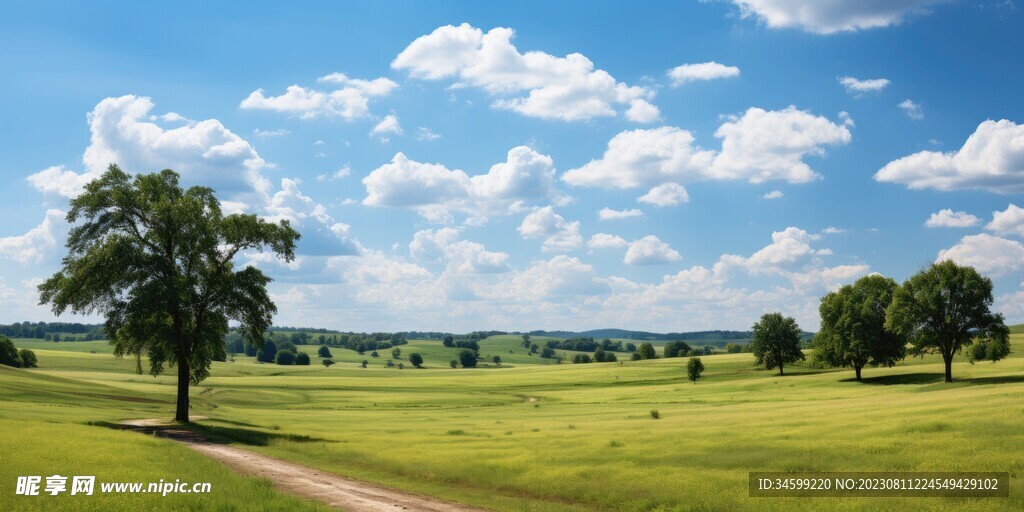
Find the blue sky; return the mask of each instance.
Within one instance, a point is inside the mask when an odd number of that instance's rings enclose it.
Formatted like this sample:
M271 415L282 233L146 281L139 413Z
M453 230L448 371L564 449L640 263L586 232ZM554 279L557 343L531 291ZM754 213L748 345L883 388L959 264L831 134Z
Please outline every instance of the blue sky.
M996 281L996 306L1012 321L1024 321L1024 124L1023 15L1013 2L901 0L889 2L782 0L665 3L583 3L390 2L361 6L322 2L288 6L185 3L156 6L122 4L5 6L0 21L0 114L0 179L7 192L0 211L0 322L50 319L33 286L56 270L63 252L67 200L112 160L133 172L179 169L186 183L214 186L229 209L294 221L304 234L298 262L285 266L253 253L240 260L269 272L280 311L275 322L360 330L580 329L614 327L667 331L749 327L762 312L783 310L809 329L818 328L817 301L823 293L873 271L901 280L940 257L974 265Z

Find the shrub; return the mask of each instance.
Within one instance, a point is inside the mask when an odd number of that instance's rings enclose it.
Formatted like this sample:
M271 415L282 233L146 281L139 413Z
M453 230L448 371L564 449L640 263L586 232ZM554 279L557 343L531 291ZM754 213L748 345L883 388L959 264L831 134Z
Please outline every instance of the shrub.
M329 367L334 364L334 361L331 359L324 359L323 358L322 363L325 367Z
M22 363L21 359L12 341L4 335L0 335L0 364L15 367L20 367Z
M640 355L639 359L656 359L657 355L655 349L651 343L645 342L640 345L635 353Z
M454 342L454 338L450 335L444 337L443 342L443 346L448 347L453 347L455 346Z
M273 341L265 340L262 347L256 354L257 361L268 363L274 362L277 354L277 346Z
M457 368L459 363L457 362L459 361L452 359L449 364L451 368Z
M277 352L275 360L278 365L291 365L295 364L296 355L292 352L285 350Z
M318 352L318 356L322 358L329 358L333 357L329 349L326 345L323 345L319 347Z
M17 352L22 363L21 366L24 368L34 368L38 366L37 362L37 358L33 351L28 349L21 349Z
M422 356L418 353L413 353L409 355L409 362L414 366L418 368L422 367L424 361Z
M573 364L584 364L592 362L590 355L586 354L576 354L573 358Z
M295 356L295 365L310 365L310 356L305 353L300 353Z
M598 347L594 353L593 358L594 362L604 362L606 359L606 351L602 348Z
M361 363L361 367L363 368L367 368L368 365L368 361L366 360L362 360Z
M660 419L660 413L659 411L655 409L650 411L650 416L654 419Z
M492 362L497 365L500 366L502 361L500 356L498 355L496 355L492 357Z
M400 359L401 353L401 349L396 347L391 350L391 353L394 359Z
M374 358L378 358L379 356L378 352L375 350L371 353L371 357Z
M541 352L540 357L542 358L549 359L554 357L556 353L554 349L549 347L545 347Z
M738 353L742 351L743 347L742 345L738 344L731 343L727 343L725 348L727 353Z
M613 352L607 352L604 357L604 362L618 362L617 357L615 353Z
M630 358L631 361L636 361L641 359L641 357L639 353L637 352L633 352Z
M459 363L465 368L471 368L476 367L477 363L477 355L475 351L470 349L464 349L459 352Z
M395 365L393 361L394 360L388 359L386 363L386 366L390 368L390 367L394 367Z

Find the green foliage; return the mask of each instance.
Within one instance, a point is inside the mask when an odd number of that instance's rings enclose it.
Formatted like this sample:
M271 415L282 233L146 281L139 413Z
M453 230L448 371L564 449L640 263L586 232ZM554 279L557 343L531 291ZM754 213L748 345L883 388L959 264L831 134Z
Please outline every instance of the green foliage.
M660 419L661 417L659 410L654 409L650 411L650 415L652 419Z
M860 278L854 284L844 286L837 291L828 293L820 302L821 327L813 342L815 360L833 367L853 367L857 380L861 380L861 370L866 365L891 367L906 356L905 339L885 328L886 312L898 287L894 280L875 274Z
M322 359L322 362L323 366L328 367L333 366L331 365L335 364L333 360L331 359Z
M688 379L695 383L699 380L705 368L704 365L699 357L691 357L687 363L687 371Z
M363 368L367 368L368 364L368 361L364 359L364 360L361 361L361 367Z
M424 361L422 356L418 353L411 353L409 356L409 362L414 366L418 368L422 367Z
M146 355L153 376L162 373L166 365L178 366L179 380L176 420L188 421L188 386L207 378L212 361L223 358L225 337L230 319L239 322L242 335L248 342L259 345L276 309L265 288L271 279L254 266L234 267L233 259L238 252L260 250L267 246L284 261L292 261L299 234L284 220L278 225L254 215L224 215L212 189L204 187L181 188L178 174L170 170L132 177L113 164L101 177L87 184L83 193L71 200L66 222L73 225L67 237L68 252L59 271L39 286L40 302L51 304L54 313L101 314L106 317L105 329L117 355Z
M731 343L731 342L726 344L726 353L737 353L742 352L743 346L739 344Z
M618 361L617 356L614 352L606 352L604 356L604 358L603 362L616 362Z
M377 358L379 357L379 353L375 350L371 353L371 357L373 358Z
M391 350L392 357L395 359L400 359L401 353L401 349L396 347Z
M306 366L310 365L311 360L309 355L305 352L301 352L295 356L295 365L301 365Z
M7 337L3 335L0 335L0 364L15 367L20 367L22 364L22 360L13 342Z
M35 354L32 350L23 348L18 351L18 355L21 361L21 367L26 368L33 368L38 367L38 362L37 358Z
M555 350L554 349L549 347L544 347L541 352L539 357L547 359L553 358L556 354Z
M689 354L691 347L682 340L668 341L664 347L664 357L669 358L680 357L684 357Z
M330 358L333 356L332 355L328 346L323 345L319 347L318 352L318 356L322 358Z
M268 363L274 362L278 351L275 342L267 340L263 342L262 347L257 351L256 356L257 361Z
M276 364L281 365L291 365L295 364L296 360L296 354L290 351L283 350L277 352L275 360Z
M641 360L641 355L638 353L640 352L633 352L631 355L630 360L632 361L636 361Z
M972 267L959 265L949 259L932 265L911 277L894 293L893 300L887 311L885 328L909 340L912 355L935 353L942 355L945 365L945 381L952 382L952 357L972 343L984 345L984 359L998 360L1009 354L1009 331L1001 314L990 312L993 301L993 283L990 279L981 275ZM980 349L970 349L969 357L981 355Z
M449 362L451 368L457 368L459 363L458 360L454 360L454 359Z
M757 365L764 365L768 370L779 368L779 375L784 375L784 364L805 360L805 356L800 348L800 329L793 317L784 317L780 312L764 314L759 321L753 325L753 338L751 342L751 346Z
M648 342L645 342L640 344L635 353L639 356L635 359L656 359L657 355L656 351L652 344Z
M498 355L494 355L492 358L492 362L497 365L500 366L502 362L502 360L500 356Z
M604 362L606 357L606 353L602 348L598 347L596 351L594 352L593 359L596 362Z
M449 335L448 335L443 338L443 346L448 347L454 347L454 340L453 336Z
M478 360L476 351L469 349L461 349L458 355L459 361L462 367L467 368L471 368L476 367Z
M571 361L575 364L586 364L592 362L590 355L586 354L576 354Z
M394 360L388 359L385 364L385 366L390 368L395 366Z

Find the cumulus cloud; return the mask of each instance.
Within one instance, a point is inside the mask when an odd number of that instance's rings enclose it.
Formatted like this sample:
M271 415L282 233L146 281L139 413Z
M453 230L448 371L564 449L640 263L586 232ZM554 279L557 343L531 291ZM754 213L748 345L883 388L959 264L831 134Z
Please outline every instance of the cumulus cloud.
M836 124L824 117L813 115L792 107L777 111L768 111L758 108L749 108L742 116L723 123L714 134L722 140L722 149L718 151L702 149L694 144L694 137L690 132L673 126L620 132L610 140L602 157L565 173L561 179L572 185L622 189L657 185L669 182L682 183L703 180L745 180L753 184L776 179L795 183L812 181L821 177L802 160L808 156L822 156L826 146L848 144L852 135L846 126Z
M43 222L21 235L17 235L0 237L0 258L9 259L23 264L36 263L42 262L47 256L52 254L59 240L63 240L67 230L67 225L65 221L65 212L57 209L51 209L46 212Z
M981 123L960 149L947 153L932 151L922 151L893 161L887 164L875 174L874 179L880 182L904 184L912 189L935 189L945 191L974 189L1006 194L1024 192L1024 126L1007 120L996 121L988 120Z
M656 265L665 264L681 260L681 255L666 243L661 241L657 236L649 235L631 243L624 257L623 262L629 265Z
M513 29L499 27L486 32L467 24L442 26L410 43L391 63L392 69L407 70L412 77L429 80L454 79L453 87L480 87L496 98L492 104L493 108L512 110L526 116L573 121L615 116L624 108L629 108L628 118L640 122L651 122L660 117L653 105L634 103L636 99L647 103L655 94L648 88L628 85L617 81L606 71L595 68L593 62L579 53L558 57L539 51L520 52L512 43Z
M847 231L844 229L833 226L829 226L822 230L822 233L827 234L839 234L844 233Z
M387 116L377 123L371 131L371 135L385 135L390 134L399 135L404 134L397 117L393 114Z
M431 141L439 139L443 136L434 132L430 129L426 127L418 127L416 134L416 139L420 141Z
M273 195L268 205L261 209L264 217L271 221L288 220L303 234L297 245L297 252L301 254L319 256L353 254L359 254L363 248L350 237L350 225L338 222L329 214L324 206L301 192L299 179L281 179L281 189Z
M696 81L704 81L725 78L730 78L740 76L740 68L733 66L727 66L714 61L709 62L690 64L684 64L670 69L667 74L672 81L672 86L677 87L684 84Z
M397 153L391 162L375 169L363 181L368 194L362 203L372 206L406 207L415 209L430 219L450 219L453 211L476 216L507 213L514 204L532 204L563 201L565 197L557 190L552 159L523 145L509 150L506 161L492 166L486 174L470 176L460 169L452 170L440 164L421 163L410 159L401 153Z
M993 220L985 226L985 229L1001 234L1014 234L1018 236L1024 236L1024 209L1013 204L1009 204L1005 211L993 211Z
M350 175L351 171L350 167L346 165L329 174L321 174L316 177L317 181L334 181L342 179Z
M780 199L785 195L779 190L773 190L763 195L763 198L769 200Z
M943 209L936 213L931 214L924 225L929 228L963 228L976 225L980 222L979 218L964 211L954 211L951 209Z
M547 206L535 210L528 214L517 229L521 236L526 239L543 238L542 251L563 252L578 248L583 244L583 239L579 232L579 221L568 221L563 217L555 212L551 206Z
M629 246L628 242L620 236L603 233L599 233L592 236L587 243L587 247L591 249L606 249L623 248Z
M263 89L255 90L239 104L241 109L266 110L296 115L303 119L310 119L320 117L339 117L348 121L368 116L370 99L376 97L387 96L398 86L395 82L383 77L372 80L352 79L341 73L333 73L319 79L320 82L334 84L341 88L330 91L322 91L297 85L288 86L285 92L278 96L266 96Z
M482 274L506 272L510 269L508 262L509 257L508 253L488 251L483 244L460 239L460 232L452 228L442 228L435 230L421 230L416 233L409 245L410 255L417 260L425 262L444 263L447 271L457 274Z
M936 261L952 260L962 265L972 266L980 272L1000 276L1024 269L1024 244L992 235L982 233L963 237L959 243L950 248L939 251Z
M911 14L920 14L928 12L927 8L947 0L890 0L884 1L838 0L825 1L817 0L731 0L738 6L743 17L755 17L771 28L799 28L805 31L820 34L830 34L876 28L899 24Z
M909 99L905 99L897 105L911 120L920 120L924 118L924 116L921 104L916 103Z
M607 207L601 209L598 213L599 220L612 220L636 217L643 216L643 210L637 209L615 210Z
M839 83L845 88L848 93L858 96L867 93L879 92L892 83L887 79L882 78L868 79L861 80L850 76L845 76L838 79Z
M651 204L656 206L663 207L675 205L689 201L689 196L687 190L683 186L676 183L665 183L652 188L645 194L637 199L640 202Z

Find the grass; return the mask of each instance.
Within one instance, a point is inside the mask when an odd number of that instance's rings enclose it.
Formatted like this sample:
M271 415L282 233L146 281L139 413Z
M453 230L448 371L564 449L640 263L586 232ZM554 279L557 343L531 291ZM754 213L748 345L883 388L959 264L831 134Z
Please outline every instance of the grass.
M526 353L512 335L482 342L482 354L513 350L503 367L452 370L446 366L452 352L437 341L415 341L401 347L403 363L412 351L425 355L427 369L387 369L382 365L391 351L362 370L356 353L332 348L337 365L324 369L311 346L313 364L307 368L264 365L245 357L214 365L211 377L193 389L193 414L211 417L200 427L226 442L340 474L499 510L951 510L1018 510L1024 508L1023 460L1024 334L1014 334L1012 357L998 363L954 363L954 384L942 383L942 362L936 357L910 359L895 368L865 368L863 382L855 382L851 370L820 370L796 364L782 377L754 367L751 354L723 354L702 357L707 370L697 386L686 380L685 358L589 365L553 365ZM100 480L145 480L171 477L216 482L211 496L154 498L126 495L95 509L260 509L256 501L267 500L266 509L299 509L309 504L285 499L256 481L232 476L172 442L86 425L90 422L173 415L174 376L134 375L136 361L77 344L15 341L36 351L41 368L30 370L0 369L0 453L17 455L0 470L0 479L12 486L15 474L52 474L58 468L91 468ZM887 498L856 499L748 498L747 473L751 471L1010 471L1012 488L1009 499ZM70 508L79 502L52 500L47 496L25 501L29 507ZM4 507L10 495L0 495L0 510L25 508L22 503ZM36 451L51 453L36 463Z

